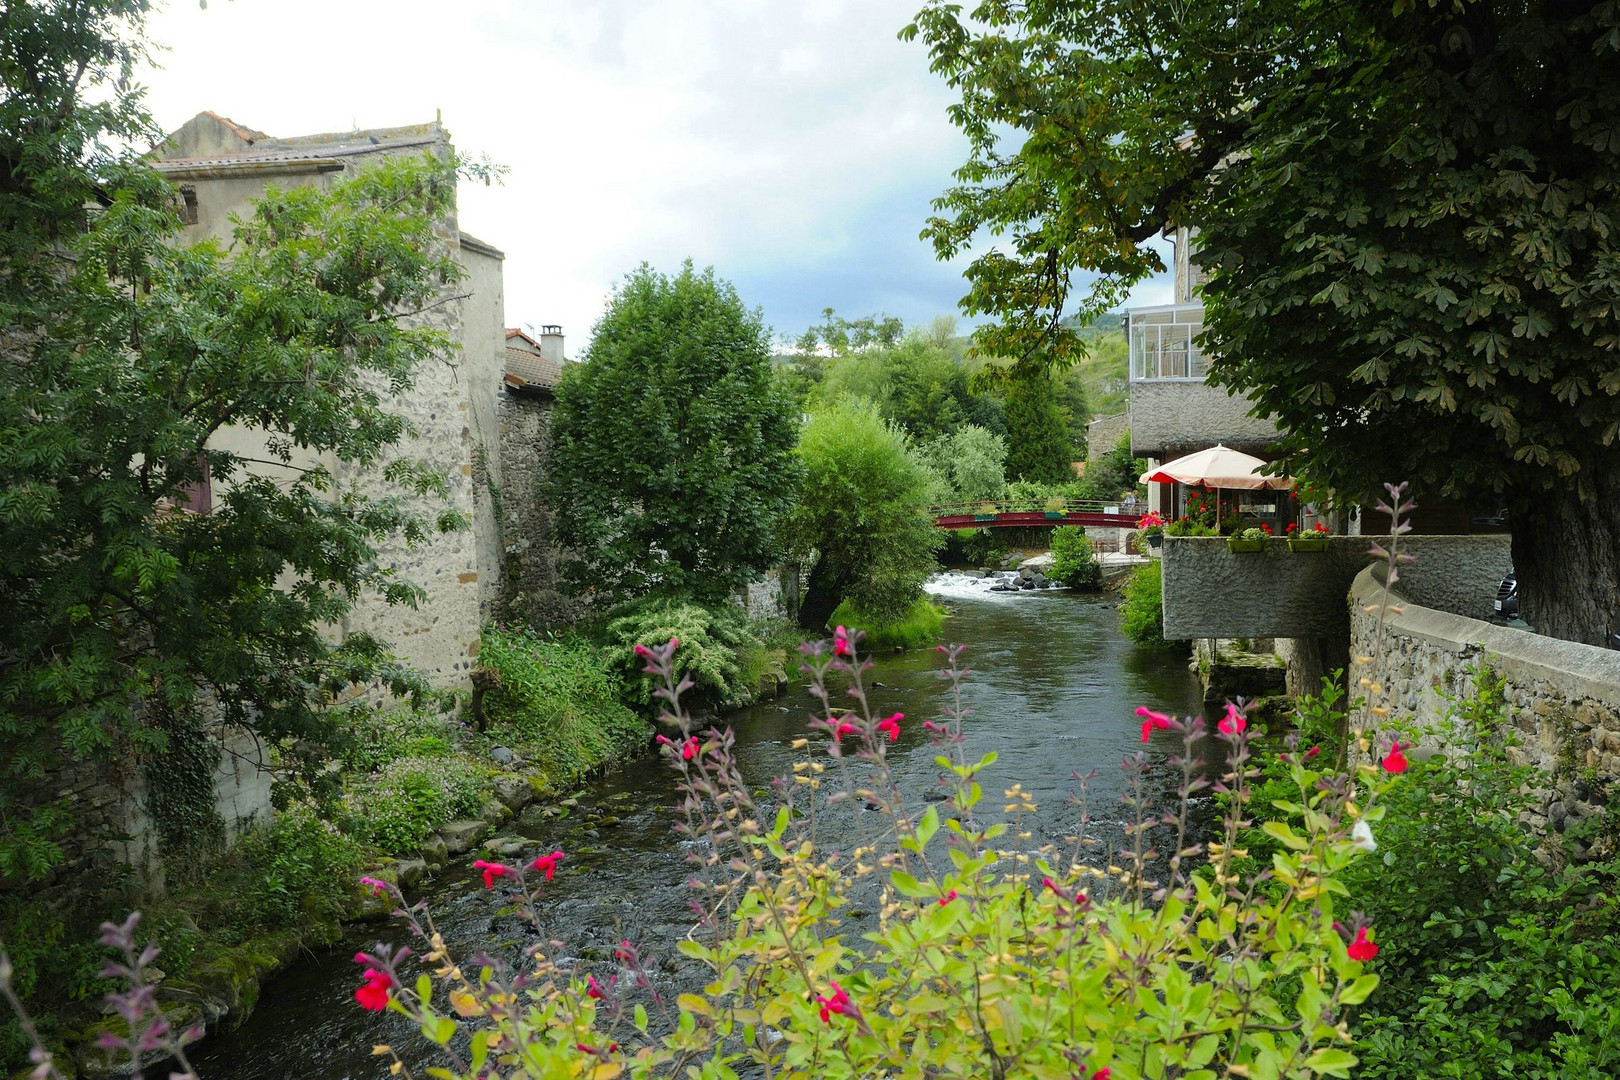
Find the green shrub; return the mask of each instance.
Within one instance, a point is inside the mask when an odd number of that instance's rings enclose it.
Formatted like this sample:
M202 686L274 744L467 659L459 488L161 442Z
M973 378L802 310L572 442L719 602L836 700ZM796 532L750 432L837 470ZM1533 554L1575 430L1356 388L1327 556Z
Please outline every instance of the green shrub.
M1003 539L998 534L998 530L970 528L949 530L945 558L980 566L998 565L1009 549Z
M1574 863L1568 834L1530 832L1522 824L1546 778L1531 767L1512 764L1513 731L1505 717L1501 679L1480 671L1473 695L1452 702L1444 719L1426 734L1442 743L1432 755L1412 754L1401 783L1385 791L1385 814L1373 826L1378 852L1346 869L1343 908L1363 911L1378 928L1380 949L1375 968L1382 982L1356 1027L1357 1080L1404 1080L1411 1077L1567 1078L1617 1075L1620 1066L1620 901L1615 896L1616 862ZM1268 754L1252 804L1257 824L1242 838L1251 870L1267 864L1281 846L1265 826L1287 818L1288 766ZM1292 754L1303 755L1315 744L1330 768L1345 721L1342 693L1325 680L1323 696L1302 701L1300 734Z
M704 606L685 600L661 598L640 601L617 609L604 630L603 639L610 656L625 683L624 699L638 706L652 708L654 683L642 670L646 663L634 654L634 646L662 645L674 637L680 641L675 660L680 674L693 680L693 701L719 708L733 708L752 702L763 666L750 679L746 668L762 660L763 645L755 635L743 610L735 604Z
M852 602L844 601L833 613L830 623L866 631L866 648L873 650L908 649L934 644L942 638L947 611L926 599L920 599L899 619L886 622L869 617L855 608Z
M499 680L499 686L489 692L484 703L495 733L513 743L530 759L557 777L573 778L644 746L651 738L650 727L618 698L623 688L619 672L610 654L578 639L539 635L530 629L490 627L483 634L479 662Z
M339 921L346 910L345 901L364 859L360 845L306 803L279 813L270 825L247 835L241 842L242 854L251 870L246 876L250 888L249 905L254 922L268 928L296 927L312 922L331 925ZM170 961L173 950L165 947L165 958Z
M1051 540L1053 562L1049 576L1065 586L1084 588L1097 588L1102 580L1102 567L1083 527L1061 525L1053 530Z
M1162 603L1162 571L1160 560L1153 560L1134 569L1126 583L1121 611L1121 630L1133 643L1146 648L1164 650L1179 646L1181 642L1171 642L1164 637Z
M480 810L486 786L470 761L460 757L436 757L432 758L402 758L387 765L375 775L357 783L349 796L357 831L383 851L402 852L414 850L433 832L453 818L474 815Z
M341 756L348 769L357 773L371 773L403 757L435 757L453 753L460 739L460 726L442 712L431 708L423 709L402 704L378 711L361 706L350 709Z

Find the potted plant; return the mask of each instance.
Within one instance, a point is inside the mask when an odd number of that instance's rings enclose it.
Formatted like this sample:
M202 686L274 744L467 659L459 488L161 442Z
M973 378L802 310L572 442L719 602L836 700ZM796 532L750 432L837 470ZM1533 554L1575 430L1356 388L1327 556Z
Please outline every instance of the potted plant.
M1323 522L1317 521L1310 530L1301 531L1296 524L1290 524L1286 530L1289 550L1296 552L1322 552L1328 549L1332 529Z
M1052 496L1046 500L1044 507L1045 515L1048 519L1063 519L1067 517L1067 501L1061 496Z
M1157 551L1162 545L1166 524L1164 518L1156 511L1151 511L1139 519L1136 526L1148 549Z
M974 515L974 521L993 521L996 516L996 505L992 502L984 502L979 505Z
M1249 528L1226 538L1229 551L1236 553L1243 552L1254 553L1263 552L1267 549L1268 541L1272 531L1268 524Z

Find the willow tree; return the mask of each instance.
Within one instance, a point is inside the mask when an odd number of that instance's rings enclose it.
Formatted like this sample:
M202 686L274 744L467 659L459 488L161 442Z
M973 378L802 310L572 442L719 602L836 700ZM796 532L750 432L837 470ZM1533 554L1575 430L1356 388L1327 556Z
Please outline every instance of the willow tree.
M934 0L905 32L929 44L933 68L962 93L952 113L973 148L926 230L943 258L965 251L989 230L1008 238L970 266L967 310L1000 316L980 344L1001 355L1064 359L1077 347L1055 321L1066 305L1092 315L1119 303L1130 286L1164 267L1145 241L1172 224L1197 228L1211 380L1245 394L1282 429L1286 468L1307 469L1345 491L1369 490L1378 478L1411 478L1421 495L1508 506L1526 619L1550 635L1599 644L1620 627L1620 248L1616 233L1620 157L1620 7L1577 0L1405 0L1360 5L1327 0L991 0L971 10Z

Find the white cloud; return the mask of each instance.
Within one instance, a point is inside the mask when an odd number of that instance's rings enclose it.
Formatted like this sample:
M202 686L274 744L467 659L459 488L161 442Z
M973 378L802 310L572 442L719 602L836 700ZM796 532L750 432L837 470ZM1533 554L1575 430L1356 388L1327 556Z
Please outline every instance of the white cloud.
M946 186L966 147L945 116L951 92L928 71L924 47L895 39L920 0L785 5L767 0L465 0L457 5L421 0L235 0L201 9L191 0L177 0L149 24L153 40L173 46L149 81L152 111L168 130L206 108L277 135L422 122L440 112L458 147L509 166L504 187L462 187L462 227L506 251L507 322L562 322L574 349L581 348L614 280L643 260L669 270L687 256L727 277L781 329L797 330L829 303L852 315L885 309L917 322L951 308L966 286L916 237L928 212L927 200Z

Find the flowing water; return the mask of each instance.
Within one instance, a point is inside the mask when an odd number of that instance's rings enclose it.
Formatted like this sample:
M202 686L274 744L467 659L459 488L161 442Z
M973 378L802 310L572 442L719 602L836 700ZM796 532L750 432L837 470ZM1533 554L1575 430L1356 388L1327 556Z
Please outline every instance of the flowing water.
M999 760L981 777L992 814L1001 809L1000 791L1017 781L1039 803L1034 842L1060 842L1078 829L1081 810L1069 801L1074 774L1098 770L1087 790L1092 829L1105 843L1120 839L1126 784L1118 763L1141 748L1138 704L1183 715L1200 709L1200 691L1183 657L1140 652L1120 635L1113 600L1058 591L989 593L986 582L945 574L929 586L953 611L946 636L967 646L965 751L970 761L993 749ZM540 903L545 937L563 943L552 958L573 957L601 978L614 968L612 950L625 937L660 959L673 986L683 978L673 944L693 927L686 851L671 829L676 798L674 774L655 756L626 764L580 791L573 806L531 809L501 831L533 840L534 851L562 849L568 857ZM388 1059L371 1055L373 1043L392 1042L415 1061L432 1065L431 1054L399 1016L364 1013L352 999L361 974L351 955L375 940L407 943L399 925L388 923L356 927L331 952L311 955L265 986L256 1011L238 1031L213 1035L195 1048L194 1061L205 1080L386 1078ZM902 736L889 750L889 760L907 799L940 798L936 753L920 721L938 718L949 685L937 676L938 653L926 650L880 658L868 677L874 710L906 713ZM470 867L442 874L426 895L438 924L456 956L468 959L480 951L513 956L535 933L508 912ZM760 788L789 771L814 700L797 687L785 697L724 717L736 732L739 765L750 786ZM1148 774L1161 795L1175 786L1167 768ZM1149 751L1159 762L1181 744L1156 738Z

